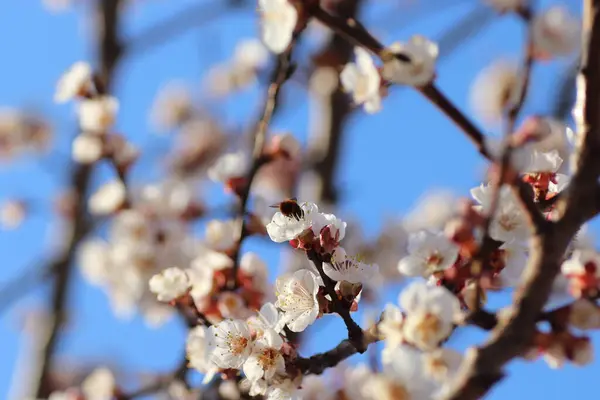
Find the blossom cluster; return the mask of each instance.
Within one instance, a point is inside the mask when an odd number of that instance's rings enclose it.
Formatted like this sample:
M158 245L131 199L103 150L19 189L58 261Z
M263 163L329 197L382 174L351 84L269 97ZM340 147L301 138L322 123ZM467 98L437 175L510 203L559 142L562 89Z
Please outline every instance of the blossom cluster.
M72 156L75 161L84 164L92 164L103 158L112 159L117 167L123 170L127 169L138 157L138 150L121 135L112 132L120 105L116 98L105 93L104 83L100 77L94 74L92 67L88 63L80 61L72 65L63 75L58 82L54 99L58 103L65 103L72 100L78 100L77 109L80 132L73 142L72 147Z
M445 204L415 230L409 222L390 227L367 257L362 255L358 227L322 210L315 202L286 198L294 191L302 166L301 146L292 134L270 136L259 154L250 155L193 106L190 94L174 87L156 101L156 123L166 130L179 129L180 144L174 153L172 169L176 179L142 187L138 192L126 186L124 174L137 157L137 151L120 135L113 132L119 101L105 93L102 82L87 63L75 63L59 81L55 100L61 102L77 99L81 132L73 142L73 158L81 164L92 164L104 158L114 161L119 178L100 187L87 201L90 214L112 217L106 237L89 240L80 247L80 265L87 280L106 290L118 314L141 311L149 322L159 323L176 310L190 326L186 342L187 362L210 382L218 373L224 382L244 374L239 388L270 400L310 398L311 385L317 387L316 398L334 398L335 394L302 369L303 358L294 337L325 316L341 315L348 330L348 341L358 352L371 343L359 336L374 335L373 341L384 340L380 371L370 371L363 366L346 369L340 397L358 400L383 399L433 399L444 395L461 364L463 355L445 345L450 337L473 311L481 311L489 292L512 288L518 290L530 256L529 243L535 235L518 188L525 187L547 221L558 221L562 212L554 205L567 189L574 169L569 163L576 138L562 123L542 117L529 118L503 141L486 138L480 151L493 162L488 181L470 190L471 198ZM600 310L595 302L600 296L600 255L580 233L561 262L561 274L540 320L551 322L551 330L537 329L525 359L542 355L552 368L568 362L583 366L592 360L591 342L582 332L600 328ZM354 61L345 65L338 76L342 88L370 114L379 111L390 84L409 85L423 92L433 87L439 50L437 44L419 34L376 51L364 45L354 48ZM310 20L311 3L286 0L260 0L261 41L242 42L231 62L218 67L209 78L223 95L251 83L268 62L268 52L284 54ZM555 7L533 15L524 0L487 0L498 12L519 14L531 27L530 55L539 61L571 54L578 46L578 24L564 9ZM471 94L483 119L498 120L521 100L525 71L501 61L482 72ZM242 240L252 235L267 237L273 242L284 244L302 261L299 267L278 276L271 292L267 264L255 253L242 251ZM396 304L387 304L372 330L363 330L352 319L371 287L378 289L393 276L412 279L398 295ZM236 216L205 221L203 239L196 238L192 226L206 211L195 190L206 179L222 185L235 199ZM93 399L84 388L65 392ZM277 203L267 207L265 197L277 198ZM117 393L112 381L107 396ZM501 320L506 310L500 310L494 317Z

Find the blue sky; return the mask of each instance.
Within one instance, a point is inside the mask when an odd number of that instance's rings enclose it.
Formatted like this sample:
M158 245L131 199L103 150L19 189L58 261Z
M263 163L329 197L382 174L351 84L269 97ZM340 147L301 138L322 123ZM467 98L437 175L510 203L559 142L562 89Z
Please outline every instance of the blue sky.
M75 124L72 107L52 104L55 82L64 69L77 60L93 60L92 44L86 12L88 1L68 12L54 15L47 12L39 0L12 1L0 5L0 52L3 56L0 78L0 107L26 107L41 111L53 124L57 139L52 155L41 162L27 157L0 167L0 201L16 195L33 201L35 211L19 230L12 232L0 231L0 251L4 257L0 283L5 281L48 257L48 239L60 231L48 201L65 183L64 166ZM375 234L386 216L405 214L428 189L443 188L463 196L480 181L484 165L469 143L446 118L414 91L395 88L384 102L382 112L370 117L359 111L352 117L344 144L338 181L344 192L339 215L358 216L367 235ZM256 19L250 6L188 31L172 41L126 58L118 70L114 88L122 106L117 128L135 143L161 146L165 141L154 137L148 117L153 98L162 85L172 80L182 80L199 93L202 74L210 64L227 59L238 39L257 35ZM68 360L96 360L100 363L115 361L133 371L168 371L180 358L184 332L176 321L156 330L148 330L140 317L129 321L115 321L102 290L86 285L78 276L69 306L73 314L60 353ZM498 57L519 58L523 29L514 17L500 18L445 59L438 67L438 86L463 109L469 110L468 89L477 72ZM530 363L514 362L509 369L509 377L494 389L490 398L534 398L557 399L590 395L596 392L595 378L600 370L598 362L584 368L566 367L558 371L549 369L543 362ZM477 0L428 0L436 4L427 15L392 18L387 11L395 9L391 0L382 0L365 10L365 23L386 43L407 38L415 32L436 38L473 7ZM45 307L45 288L40 288L0 318L0 398L6 398L18 355L27 347L27 337L18 330L24 312ZM205 1L148 1L136 1L126 15L123 28L128 38L169 16ZM308 128L308 109L305 89L290 85L285 94L286 105L273 123L273 130L290 130L303 142ZM526 113L544 113L551 109L550 99L556 91L556 78L566 65L565 60L536 66L531 95L525 109ZM254 88L223 104L211 104L226 124L243 124L255 113L262 90ZM303 351L308 355L335 345L344 336L339 321L327 321L328 317L314 325L311 343ZM279 262L279 248L250 239L245 248L259 251L274 270ZM450 342L463 350L468 344L483 340L484 336L475 330L466 330ZM146 181L158 175L147 161L133 171L133 180ZM96 181L104 181L110 172L100 171ZM398 286L389 292L390 301L397 297Z

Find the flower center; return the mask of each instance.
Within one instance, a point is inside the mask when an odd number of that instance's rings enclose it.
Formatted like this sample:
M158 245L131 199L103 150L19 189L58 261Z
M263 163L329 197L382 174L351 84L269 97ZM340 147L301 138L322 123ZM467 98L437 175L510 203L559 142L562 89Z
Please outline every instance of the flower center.
M425 342L429 343L436 340L436 333L440 331L442 326L440 319L435 315L431 313L426 313L420 320L417 324L416 328L422 338Z
M238 306L238 302L236 297L232 296L230 296L226 298L224 302L225 307L229 309L233 309L237 307Z
M390 399L399 400L408 400L410 399L410 395L408 391L405 386L399 383L391 382L389 382L388 390L388 394Z
M272 348L269 348L264 350L260 356L259 355L258 361L264 371L272 368L276 365L275 364L278 354L276 350Z
M435 269L440 266L443 262L444 261L444 257L440 255L440 253L436 251L437 252L433 252L427 259L426 262L429 268L431 269Z
M243 353L245 350L248 344L248 339L242 336L236 336L231 339L229 343L229 346L231 350L231 353L235 355L239 355Z
M499 224L504 230L509 231L513 231L517 226L516 222L508 215L504 214L503 214L499 217L498 222Z
M427 357L425 366L427 371L433 376L442 379L444 379L448 374L449 367L445 360L440 356L431 356Z

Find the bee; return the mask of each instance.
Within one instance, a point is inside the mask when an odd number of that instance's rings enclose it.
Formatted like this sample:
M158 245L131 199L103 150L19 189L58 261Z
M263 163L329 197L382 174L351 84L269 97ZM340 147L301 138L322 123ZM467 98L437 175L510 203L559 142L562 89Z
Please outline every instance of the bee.
M298 203L296 198L291 198L269 207L278 208L279 210L284 216L296 219L298 221L304 217L304 212Z

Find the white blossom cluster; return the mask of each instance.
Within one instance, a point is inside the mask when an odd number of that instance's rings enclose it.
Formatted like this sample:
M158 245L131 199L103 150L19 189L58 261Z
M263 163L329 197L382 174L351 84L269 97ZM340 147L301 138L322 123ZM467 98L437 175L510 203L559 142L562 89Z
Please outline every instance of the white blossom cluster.
M79 387L75 387L62 391L53 391L48 398L48 400L76 400L84 397L87 400L112 400L115 396L117 387L115 378L111 370L105 367L99 367L90 373L83 381Z
M277 194L292 192L302 166L300 145L292 134L271 136L258 157L227 143L229 139L211 122L199 116L189 93L175 86L158 97L155 107L156 123L165 130L179 129L180 148L176 151L174 167L178 179L144 187L139 193L129 190L122 176L101 186L88 200L88 209L92 215L113 217L106 237L89 240L80 247L80 266L87 281L105 289L117 313L125 315L139 309L150 322L159 323L176 308L191 326L185 345L188 365L204 375L205 384L221 373L224 389L232 376L243 373L242 384L250 396L262 396L267 400L348 398L354 400L434 399L444 395L464 356L444 345L474 303L484 304L486 291L519 287L529 256L528 246L534 232L513 182L530 186L536 204L549 203L542 211L545 219L558 220L561 212L552 203L569 185L571 169L564 161L574 152L568 128L546 118L529 119L506 140L512 149L507 168L510 179L498 187L492 180L470 190L473 199L425 207L426 222L391 224L375 245L368 263L358 250L363 239L356 228L333 214L324 212L313 202L288 199L272 206L279 209L271 216L262 193L269 179ZM379 373L362 366L345 369L342 388L336 393L319 378L302 376L295 363L301 356L290 336L305 330L326 314L339 314L344 320L352 343L350 320L368 288L379 290L393 276L416 278L399 293L397 304L387 304L376 324L377 338L384 342ZM545 310L567 307L564 332L538 332L527 359L542 354L552 368L568 362L583 366L592 360L592 348L588 337L571 335L569 329L583 331L600 328L600 310L593 300L600 296L600 254L579 234L562 263L562 271ZM338 76L342 87L368 114L380 111L389 84L409 85L426 93L435 80L438 45L418 34L409 39L375 51L367 46L354 48L354 61L345 65ZM73 143L73 159L87 165L104 158L113 159L120 173L136 159L138 153L123 137L112 133L120 103L105 93L88 63L75 63L58 82L55 99L58 103L77 99L80 133ZM232 61L217 67L208 77L215 93L225 95L256 80L272 53L282 54L292 47L295 35L305 29L309 17L303 3L289 0L258 0L261 41L244 41L236 48ZM514 13L531 25L531 54L537 61L570 55L579 45L579 23L563 9L555 6L535 15L524 0L485 0L500 13ZM524 71L501 60L483 71L476 81L470 97L484 120L500 121L523 94ZM191 224L204 208L195 195L195 184L206 178L221 185L243 203L234 218L206 220L202 241L194 235ZM305 264L277 277L271 294L266 263L255 253L242 251L242 240L249 235L265 236L275 243L287 243ZM103 370L88 377L80 389L55 392L50 400L78 398L106 400L115 396L115 382L110 371ZM486 139L481 152L497 164L504 155L505 148L498 140ZM557 306L554 300L562 295L569 299ZM481 250L491 241L489 255Z
M84 243L80 251L80 266L84 275L89 282L106 290L116 311L121 315L128 315L138 307L145 311L150 321L160 322L168 309L155 301L148 288L148 281L155 274L170 266L179 265L188 265L199 250L196 239L191 236L184 220L178 219L195 201L190 187L183 183L168 182L158 185L150 185L143 188L138 198L129 209L116 210L106 239L92 239ZM108 195L106 199L102 199L100 191L91 197L90 202L94 204L94 197L98 204L95 209L112 207L114 198Z
M34 152L44 151L47 147L52 135L50 126L43 119L36 115L11 108L2 108L0 111L0 161L4 161L9 160L19 155Z
M74 140L72 146L72 156L75 161L84 164L92 164L104 157L112 158L118 168L126 168L138 158L138 150L121 136L110 131L116 122L116 118L119 107L119 102L115 97L105 94L98 86L104 84L95 82L101 78L94 75L93 69L88 63L80 61L71 66L58 81L54 98L57 103L65 103L72 100L77 100L77 110L79 125L81 132Z
M365 112L372 113L380 111L382 96L382 85L384 80L392 83L422 87L432 82L435 76L435 65L438 55L438 46L422 36L414 36L406 43L396 42L387 49L386 58L380 73L368 52L362 48L355 48L356 59L354 63L350 63L345 66L340 75L341 82L345 90L352 95L355 104L364 106ZM398 55L409 57L408 61L399 59Z

